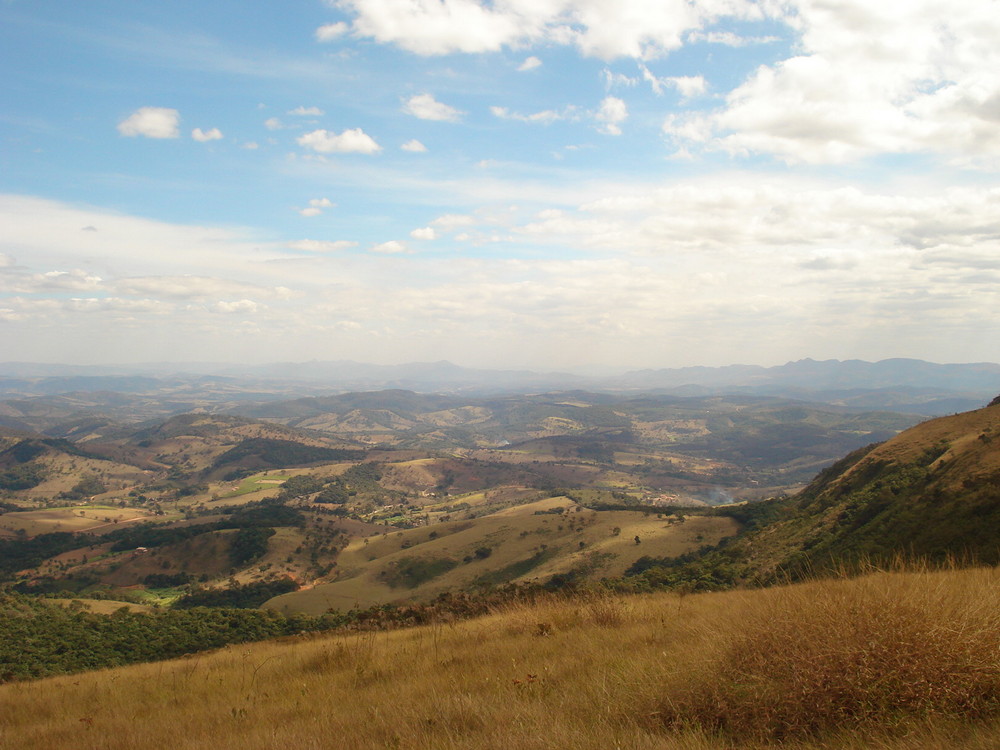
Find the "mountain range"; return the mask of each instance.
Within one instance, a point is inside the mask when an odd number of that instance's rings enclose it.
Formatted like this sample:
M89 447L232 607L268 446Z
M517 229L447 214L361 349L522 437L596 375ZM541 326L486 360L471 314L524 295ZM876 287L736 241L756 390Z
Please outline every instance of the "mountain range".
M253 365L214 363L155 363L114 366L85 366L27 363L0 363L0 400L114 392L120 400L156 392L174 394L179 412L195 408L372 390L401 389L424 393L462 394L467 396L581 390L599 393L697 395L744 394L790 398L862 409L878 409L937 416L975 408L1000 391L1000 363L938 364L915 359L896 358L876 362L805 359L772 367L742 365L634 370L615 375L589 376L568 373L465 368L446 361L392 365L382 365L343 361L290 362Z

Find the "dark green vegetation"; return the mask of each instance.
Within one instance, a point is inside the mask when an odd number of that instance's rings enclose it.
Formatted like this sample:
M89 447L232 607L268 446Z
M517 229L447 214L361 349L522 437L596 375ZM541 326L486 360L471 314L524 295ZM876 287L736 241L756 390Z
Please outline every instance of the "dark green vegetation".
M10 594L0 596L0 631L4 636L0 641L0 681L41 677L49 675L173 658L226 645L339 627L348 621L347 617L330 615L318 618L303 616L285 617L257 610L208 608L186 609L133 613L124 608L110 615L92 614L77 606L60 607L38 598Z
M456 560L449 558L428 558L404 557L393 564L390 570L381 577L388 585L394 588L414 588L425 582L443 574L453 569L459 564Z
M364 451L348 449L335 449L318 446L312 446L289 440L282 440L270 438L252 438L243 441L216 458L213 463L215 468L236 464L246 468L258 469L284 467L326 462L359 460L364 457Z
M258 608L270 598L295 590L298 586L290 579L277 579L232 586L224 589L213 589L197 588L184 595L172 605L174 609L187 609L198 607Z

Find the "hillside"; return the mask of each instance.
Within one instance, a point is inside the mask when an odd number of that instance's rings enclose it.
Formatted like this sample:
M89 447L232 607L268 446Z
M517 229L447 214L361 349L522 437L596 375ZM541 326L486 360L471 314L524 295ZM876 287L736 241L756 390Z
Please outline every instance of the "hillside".
M271 599L266 606L284 612L302 612L317 615L330 609L342 611L404 601L425 601L445 592L481 590L508 583L544 583L556 578L565 583L581 583L619 576L643 554L675 557L736 534L740 525L727 517L684 517L649 514L637 510L599 511L588 509L564 497L554 497L510 507L469 521L454 521L352 540L339 552L334 581Z
M896 555L942 560L948 557L996 565L1000 558L1000 403L982 409L923 422L882 444L856 451L821 473L805 490L776 511L781 519L754 534L742 548L747 551L752 569L766 578L779 569L797 575L806 570L823 570L865 559L884 560Z
M855 409L759 396L717 396L707 397L647 396L627 397L576 391L492 398L428 395L399 390L384 390L243 407L237 413L257 419L345 438L370 446L437 451L473 451L477 457L514 463L533 453L628 467L649 477L670 475L724 488L761 486L780 491L808 481L816 471L849 451L871 442L884 440L920 420L918 416ZM707 486L698 495L705 501L711 494ZM694 472L685 469L691 462L702 464Z
M721 750L738 747L831 750L949 748L988 750L1000 744L1000 580L996 569L883 574L858 579L693 596L662 593L638 597L541 598L533 603L499 605L479 619L438 621L405 630L346 632L227 647L198 657L0 686L0 725L5 746L118 750L141 750L169 743L176 750L294 748L485 750L490 747L535 750ZM118 615L118 622L143 627L140 615ZM205 625L225 630L227 621L219 616Z

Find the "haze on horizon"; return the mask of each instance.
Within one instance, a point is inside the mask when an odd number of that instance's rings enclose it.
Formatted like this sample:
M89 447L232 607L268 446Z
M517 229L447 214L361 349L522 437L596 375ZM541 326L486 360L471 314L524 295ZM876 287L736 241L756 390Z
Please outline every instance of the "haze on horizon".
M774 365L803 358L876 360L905 356L937 362L995 361L1000 347L1000 18L991 0L886 2L619 0L300 0L293 3L6 0L0 4L0 88L0 336L6 361L89 363L348 360L389 364L446 359L467 367L550 370L598 366Z

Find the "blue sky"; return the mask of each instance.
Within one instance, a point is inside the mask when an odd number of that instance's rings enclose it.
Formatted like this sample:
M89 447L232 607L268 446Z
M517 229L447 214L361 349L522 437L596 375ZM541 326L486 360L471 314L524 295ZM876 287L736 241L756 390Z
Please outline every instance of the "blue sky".
M938 361L996 360L1000 271L1000 17L995 2L778 2L651 0L299 0L295 2L79 2L0 0L0 227L0 331L7 360L70 362L356 360L388 363L446 358L466 366L568 369L594 364L626 368L783 362L790 359L916 357Z

